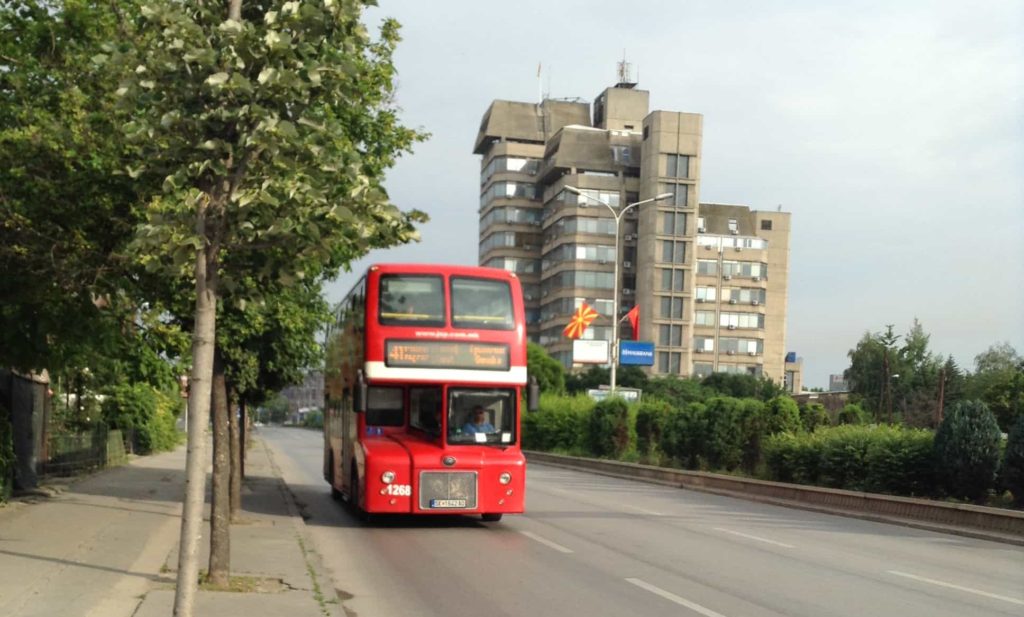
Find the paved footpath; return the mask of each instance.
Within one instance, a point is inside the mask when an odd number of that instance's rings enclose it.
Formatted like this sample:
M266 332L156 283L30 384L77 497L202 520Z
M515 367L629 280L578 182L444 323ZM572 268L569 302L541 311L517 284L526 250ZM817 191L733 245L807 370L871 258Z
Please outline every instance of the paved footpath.
M7 617L165 617L172 613L184 470L185 448L173 452L135 459L128 464L54 487L56 495L25 500L0 508L0 615ZM199 591L196 615L224 617L257 617L286 614L290 617L327 617L344 614L306 535L306 530L270 454L257 437L248 452L241 517L232 527L232 576L241 576L254 592ZM204 549L200 568L205 569L206 553ZM208 523L201 544L207 545Z

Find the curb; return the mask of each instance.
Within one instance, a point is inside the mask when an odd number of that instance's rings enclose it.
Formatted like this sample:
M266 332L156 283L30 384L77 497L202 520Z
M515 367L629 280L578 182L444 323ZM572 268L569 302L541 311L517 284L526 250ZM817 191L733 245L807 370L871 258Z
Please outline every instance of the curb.
M296 533L296 537L306 562L308 575L313 586L313 594L325 617L346 617L347 613L342 604L342 599L338 596L319 554L313 549L315 545L309 533L300 509L290 488L284 480L281 471L276 462L273 452L260 437L253 436L261 441L272 471L276 479Z
M897 525L924 530L1020 546L1024 546L1024 533L1006 532L954 524L910 516L897 516L833 504L826 505L799 499L805 497L834 496L838 499L853 497L863 499L865 503L892 503L902 507L903 511L912 513L915 507L928 509L932 519L944 510L951 512L948 518L960 513L981 513L994 518L1005 517L1007 524L1024 530L1024 512L958 504L946 504L927 500L774 482L702 472L688 471L600 459L592 459L532 451L526 451L527 461L607 476L643 482L827 514ZM754 493L744 489L752 485L767 491L775 490L786 493L791 499ZM705 484L709 481L725 485L732 484L734 488L712 487Z

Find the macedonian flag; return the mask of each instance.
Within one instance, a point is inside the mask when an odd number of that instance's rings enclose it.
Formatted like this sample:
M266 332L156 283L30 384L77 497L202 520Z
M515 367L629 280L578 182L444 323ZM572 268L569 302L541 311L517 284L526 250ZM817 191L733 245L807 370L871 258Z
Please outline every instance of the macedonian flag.
M563 334L570 339L576 339L580 338L587 327L599 314L585 303L582 303L577 309L573 315L569 323L563 331Z

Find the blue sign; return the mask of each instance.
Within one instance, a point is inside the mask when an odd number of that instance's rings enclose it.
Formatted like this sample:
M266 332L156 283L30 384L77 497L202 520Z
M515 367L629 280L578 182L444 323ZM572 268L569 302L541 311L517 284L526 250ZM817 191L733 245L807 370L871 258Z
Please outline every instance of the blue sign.
M619 365L653 366L655 362L654 350L655 346L653 342L635 341L620 341Z

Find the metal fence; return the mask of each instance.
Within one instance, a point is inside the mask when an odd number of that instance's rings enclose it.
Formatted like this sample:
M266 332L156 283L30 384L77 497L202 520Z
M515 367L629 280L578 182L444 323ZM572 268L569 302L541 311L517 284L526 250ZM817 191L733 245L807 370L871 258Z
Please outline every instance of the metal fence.
M49 459L39 465L40 475L57 476L68 476L85 470L102 468L123 463L127 459L123 437L121 431L96 430L84 433L54 434L49 436L47 451Z

